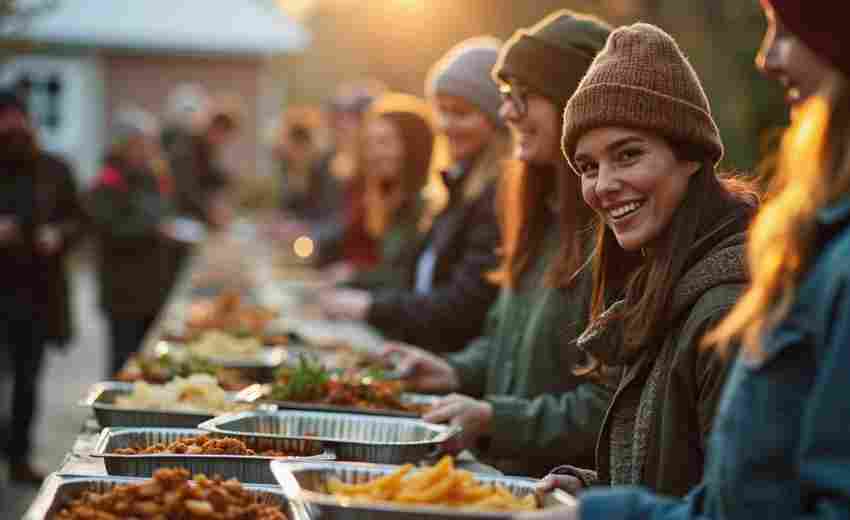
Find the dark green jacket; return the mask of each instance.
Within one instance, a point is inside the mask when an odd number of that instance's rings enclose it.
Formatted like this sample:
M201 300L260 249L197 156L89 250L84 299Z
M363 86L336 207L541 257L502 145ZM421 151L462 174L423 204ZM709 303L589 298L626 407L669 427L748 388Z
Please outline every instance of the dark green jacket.
M596 358L607 365L618 364L624 366L623 375L605 418L598 442L596 474L585 472L576 473L589 485L631 484L644 486L662 495L683 496L701 481L706 458L706 446L729 365L729 357L701 345L702 337L720 322L736 303L748 280L745 257L746 229L750 214L744 212L713 221L719 223L693 246L690 266L677 283L673 296L671 321L656 349L650 348L633 355L621 352L618 339L623 335L616 319L586 340L582 338L579 344ZM621 461L611 450L615 443L631 446L634 467L628 475L619 475L616 467ZM615 414L632 412L632 436L624 436L613 429ZM650 393L648 381L655 379L654 388ZM658 377L651 378L654 369Z
M173 212L169 201L161 191L158 179L151 173L129 169L111 160L102 170L88 198L87 209L98 239L98 276L101 305L105 311L117 317L132 318L149 318L156 315L170 288L171 274L170 252L168 244L158 231L158 226Z
M380 262L376 267L360 272L346 285L355 288L373 291L382 290L402 290L406 288L409 280L413 277L412 269L415 265L415 259L423 237L419 227L425 202L419 201L415 207L399 216L399 220L387 231L380 244Z
M543 276L557 248L559 236L558 227L553 225L536 263L522 278L516 290L504 288L490 312L484 335L462 351L448 356L449 362L457 369L463 393L486 399L494 408L492 434L483 444L482 458L508 474L543 475L556 464L583 462L592 465L595 442L611 391L573 375L573 369L583 361L583 356L571 341L584 329L588 312L590 284L588 276L581 278L573 288L567 290L544 287Z

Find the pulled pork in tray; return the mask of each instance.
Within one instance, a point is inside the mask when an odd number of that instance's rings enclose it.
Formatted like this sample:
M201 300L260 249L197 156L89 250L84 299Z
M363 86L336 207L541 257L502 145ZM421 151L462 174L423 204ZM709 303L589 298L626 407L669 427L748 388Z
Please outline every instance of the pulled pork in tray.
M153 474L153 479L140 484L120 485L103 494L87 492L64 507L54 518L61 520L108 520L124 518L193 520L198 519L283 520L288 517L275 506L258 503L257 497L243 488L239 481L232 479L225 481L218 477L211 479L199 474L191 481L187 469L159 469Z
M258 452L247 447L243 441L232 437L216 438L211 438L207 435L201 435L196 437L189 437L181 438L169 444L159 443L148 446L139 446L117 449L112 453L122 455L178 454L195 455L231 455L277 457L287 457L303 455L298 453L290 453L272 450L265 450Z

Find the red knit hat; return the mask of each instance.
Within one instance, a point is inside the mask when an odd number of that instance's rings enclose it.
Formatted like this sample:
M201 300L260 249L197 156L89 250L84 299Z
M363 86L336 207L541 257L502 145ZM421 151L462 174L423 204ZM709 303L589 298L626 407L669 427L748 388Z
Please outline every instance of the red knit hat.
M850 44L850 32L847 31L846 20L843 16L836 16L836 12L817 2L803 2L803 0L761 0L764 5L772 8L784 25L808 47L850 78L850 54L846 51ZM841 53L844 46L845 52Z

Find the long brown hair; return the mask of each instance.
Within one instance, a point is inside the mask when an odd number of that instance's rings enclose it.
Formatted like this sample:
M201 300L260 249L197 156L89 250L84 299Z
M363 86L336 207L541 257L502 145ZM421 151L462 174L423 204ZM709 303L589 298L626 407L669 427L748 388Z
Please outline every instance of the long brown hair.
M429 108L425 102L415 97L399 94L387 95L376 102L368 114L364 126L377 119L383 119L393 125L402 140L404 152L400 184L390 193L366 172L361 172L364 189L364 207L367 231L375 238L379 238L400 218L412 218L418 220L422 211L422 191L428 180L431 166L435 135L432 126Z
M490 281L515 289L521 276L529 266L531 259L538 253L547 231L547 227L552 225L547 216L547 205L553 202L557 205L560 236L560 246L556 257L548 268L544 280L547 287L568 287L587 256L587 246L590 236L588 232L593 218L593 211L582 201L580 181L564 158L558 155L562 163L557 166L532 166L517 160L509 161L502 178L499 189L497 213L502 235L500 251L503 260L498 269L489 275Z
M769 200L759 213L751 229L748 256L752 279L751 285L724 321L706 338L707 342L724 346L741 339L745 355L758 359L762 353L759 340L762 333L782 320L788 312L801 279L815 254L816 216L818 211L850 194L850 90L846 79L835 73L824 90L810 100L795 114L794 123L783 139L777 170L769 191Z
M728 215L732 209L744 203L755 207L758 197L754 185L740 176L716 173L714 165L703 156L698 157L703 163L701 169L691 177L684 197L675 211L666 231L649 249L642 252L627 252L620 247L612 231L597 217L596 243L593 258L593 290L591 302L591 324L598 320L613 299L624 298L623 327L628 332L623 339L623 350L627 353L634 353L657 338L668 325L672 309L670 305L676 284L687 268L692 247L699 238L721 223L716 220L719 215ZM672 144L679 160L693 160L700 152L680 144Z

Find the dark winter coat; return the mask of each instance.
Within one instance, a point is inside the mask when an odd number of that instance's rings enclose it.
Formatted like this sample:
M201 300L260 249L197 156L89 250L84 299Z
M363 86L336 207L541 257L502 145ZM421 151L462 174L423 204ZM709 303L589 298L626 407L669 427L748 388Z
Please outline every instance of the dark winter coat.
M452 179L447 173L443 177L449 192L448 206L436 217L416 256L417 261L428 247L433 247L436 257L431 292L419 293L415 291L416 268L411 269L411 277L405 289L377 291L367 314L367 321L391 339L407 342L437 352L450 352L459 350L481 333L488 310L498 294L498 288L486 279L486 274L496 268L498 260L496 250L499 240L499 229L495 212L496 181L499 175L500 164L496 163L484 171L479 167ZM478 188L470 191L469 186L479 184Z
M154 317L163 303L170 288L171 273L169 244L159 231L159 227L172 212L166 183L147 170L133 170L112 159L104 166L88 196L87 206L98 240L98 273L100 304L107 313L117 318L142 319Z
M22 320L33 320L43 335L41 339L57 346L64 346L72 337L71 305L66 264L67 255L83 235L84 224L73 173L67 163L55 156L41 151L34 160L16 164L0 164L0 215L11 215L17 219L21 228L22 240L11 244L0 244L0 314ZM35 239L37 230L48 224L61 232L62 246L58 254L46 256L36 250Z

